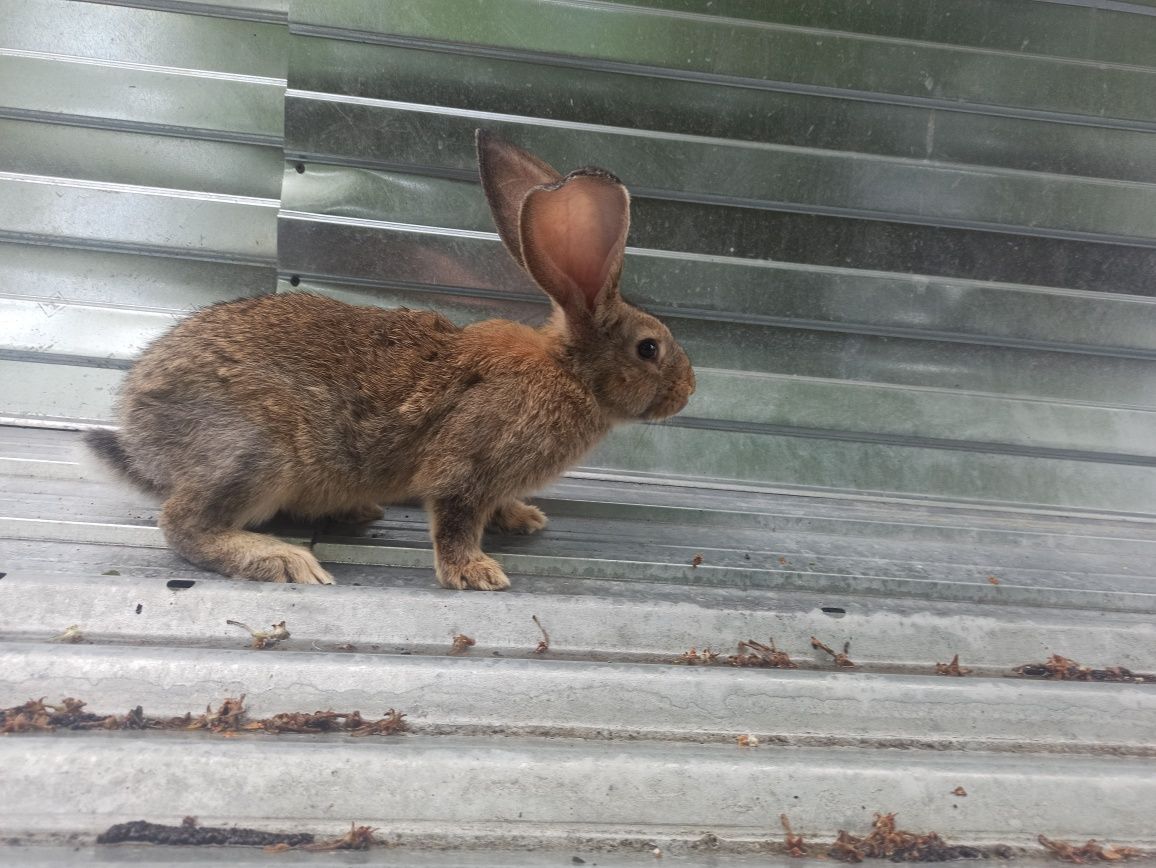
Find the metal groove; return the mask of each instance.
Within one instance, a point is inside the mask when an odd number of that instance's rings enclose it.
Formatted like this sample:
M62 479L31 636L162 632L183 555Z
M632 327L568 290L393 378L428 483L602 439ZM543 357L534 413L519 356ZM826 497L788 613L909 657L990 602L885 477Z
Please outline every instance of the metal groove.
M692 319L882 337L888 337L1119 358L1156 360L1156 350L990 336L937 330L877 326L849 321L835 323L803 318L779 317L742 311L724 311L646 304L644 310L663 319ZM548 302L539 294L446 284L377 279L301 269L279 273L278 279L331 282L365 288L402 290L416 295L452 296L539 305L545 310ZM302 214L283 210L279 216L284 219L444 235L498 241L498 234L461 230L443 230L438 228L364 219ZM627 247L627 255L643 253L652 256L666 251Z
M284 87L287 81L282 78L231 73L216 70L196 69L178 66L169 66L54 53L41 51L7 48L0 47L0 57L5 57L56 62L132 71L157 73L208 80L280 87Z
M501 60L524 61L581 70L603 71L647 77L682 79L720 85L859 101L878 104L908 106L971 114L978 114L1156 133L1156 121L1095 116L1065 112L988 104L964 103L943 99L866 91L810 84L767 80L564 55L467 43L445 42L420 37L392 36L342 28L290 22L290 33L297 35L416 49L453 54L464 54Z
M281 200L273 198L256 197L163 187L148 186L65 177L53 177L0 171L0 182L9 181L24 184L43 185L115 193L126 193L139 195L181 199L189 199L228 204L248 205L275 208L279 207Z
M455 735L501 733L522 736L582 737L602 741L653 740L727 744L746 732L776 745L898 747L921 750L974 749L1013 752L1156 756L1156 747L1146 744L1147 721L1156 711L1156 690L1129 685L1048 684L985 678L934 680L934 676L886 676L858 673L629 665L536 659L444 658L410 655L298 651L259 659L245 650L202 650L192 660L183 649L111 645L61 646L14 642L0 650L0 664L10 679L34 684L47 679L73 696L97 689L103 700L93 713L117 713L140 704L153 716L176 716L200 705L206 695L247 693L247 705L256 717L322 705L338 692L350 707L390 706L415 709L408 721L419 734ZM1120 703L1123 712L1106 723L1096 714L1106 700ZM157 690L179 671L181 684ZM365 684L389 684L387 696ZM972 719L959 714L960 707L971 707ZM558 704L558 695L569 695L570 702Z
M1020 456L1147 467L1156 467L1156 457L1143 456L1121 453L1113 453L1019 445L995 442L971 441L840 431L828 429L811 429L789 426L714 419L699 419L681 415L669 421L645 424L667 427L679 427L691 429L728 431L800 438L894 445L944 450Z
M273 263L267 256L247 256L242 254L160 245L145 245L87 238L81 239L74 236L60 236L4 230L0 228L0 241L48 247L145 255L154 257L186 259L201 262L270 267Z
M99 2L100 4L187 14L277 24L288 24L288 11L262 9L242 2L236 4L195 2L195 0L88 0L88 2ZM278 5L288 6L289 0Z
M29 110L0 106L0 118L15 120L52 123L57 125L158 135L218 142L245 144L272 147L280 147L282 141L280 136L162 124L114 118L89 117L55 112L48 110ZM96 2L96 0L85 0L85 2Z
M1123 0L1042 0L1040 1L1062 5L1090 8L1148 16L1156 16L1156 7L1127 2Z

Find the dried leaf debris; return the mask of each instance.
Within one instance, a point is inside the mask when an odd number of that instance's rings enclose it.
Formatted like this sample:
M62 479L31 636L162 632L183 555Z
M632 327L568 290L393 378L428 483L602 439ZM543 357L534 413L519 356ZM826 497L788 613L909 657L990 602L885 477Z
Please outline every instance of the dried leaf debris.
M407 731L405 715L390 708L382 719L366 720L357 712L318 711L311 713L283 713L260 719L247 719L243 696L225 699L215 711L210 705L203 714L195 716L190 713L174 718L147 718L139 706L123 716L94 714L83 711L86 703L67 697L58 705L46 704L43 699L30 701L21 706L0 710L0 734L35 732L51 732L58 729L75 730L131 730L150 729L200 731L222 734L249 732L316 734L330 732L346 733L354 736L391 735Z
M709 648L704 648L701 654L694 646L677 658L676 662L689 665L709 665L715 662L720 655L713 651Z
M736 654L727 656L725 660L730 666L743 667L793 669L797 667L786 652L777 648L772 638L767 645L751 639L739 641ZM718 662L720 654L707 647L700 652L695 646L677 658L675 662L690 665L710 665Z
M1063 861L1079 864L1100 861L1114 862L1143 857L1147 854L1140 849L1129 847L1115 847L1111 845L1101 845L1093 839L1078 847L1062 841L1053 841L1040 833L1038 840L1042 846Z
M75 624L69 626L60 634L52 638L51 641L69 644L75 644L84 643L86 640L79 626Z
M797 668L797 664L792 661L787 653L776 648L774 640L770 638L768 646L750 639L738 642L738 653L726 659L732 666L793 669Z
M273 624L270 630L256 630L242 622L230 619L226 621L227 625L234 626L248 631L252 638L251 648L262 649L270 648L282 641L288 639L291 635L286 626L286 621Z
M302 849L313 851L361 850L367 850L374 842L374 833L377 829L366 826L359 826L351 822L351 829L346 835L327 841L304 845Z
M543 654L550 650L550 639L549 635L541 623L536 615L532 615L532 619L542 634L542 638L538 643L533 653L538 654Z
M1135 673L1123 667L1117 666L1099 669L1081 665L1075 661L1054 653L1045 663L1023 664L1013 670L1017 675L1028 678L1131 683L1156 683L1156 674L1145 674Z
M697 553L691 558L691 567L696 568L700 566L704 561L703 554Z
M985 854L977 848L967 846L949 845L934 831L921 835L896 828L895 813L883 814L876 813L872 829L866 836L858 837L840 829L836 840L826 852L829 857L840 861L858 863L867 858L889 859L893 861L922 862L937 862L958 859L969 859L980 858Z
M474 646L476 642L473 638L465 634L458 634L453 637L451 648L449 652L450 655L460 655L466 653L470 647Z
M783 827L785 834L785 845L789 856L802 858L808 856L808 854L803 837L794 833L786 814L780 814L780 821Z
M935 674L942 676L963 677L970 673L970 669L960 666L958 653L956 654L948 664L936 662L935 667Z
M837 666L848 668L853 668L857 666L848 656L850 643L845 641L842 652L836 652L830 647L816 638L815 636L811 636L810 640L812 648L823 651L830 655Z

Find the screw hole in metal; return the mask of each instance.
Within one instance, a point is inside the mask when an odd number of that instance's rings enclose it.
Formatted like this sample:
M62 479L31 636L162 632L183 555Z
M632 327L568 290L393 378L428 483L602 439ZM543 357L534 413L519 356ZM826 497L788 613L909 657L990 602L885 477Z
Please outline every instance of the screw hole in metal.
M174 579L166 582L166 587L171 590L182 590L191 588L197 583L193 580L181 579Z
M295 169L298 174L303 174L305 171L305 164L300 162L295 165Z
M300 277L297 275L292 275L289 280L290 285L295 287L299 286L300 282Z

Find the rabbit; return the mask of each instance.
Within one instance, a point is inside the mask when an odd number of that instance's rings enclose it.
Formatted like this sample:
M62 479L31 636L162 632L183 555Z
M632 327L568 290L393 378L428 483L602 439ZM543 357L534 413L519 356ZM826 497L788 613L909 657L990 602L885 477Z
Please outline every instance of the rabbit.
M564 177L536 156L480 129L476 141L481 181L502 243L553 303L551 315L539 329L499 318L458 327L436 312L357 306L303 291L215 303L192 314L146 348L127 376L119 400L120 429L89 432L88 447L129 482L164 499L159 524L170 547L190 562L232 577L262 581L331 584L335 581L309 550L247 529L283 512L307 519L336 517L360 523L382 517L381 503L421 501L428 512L438 582L449 589L501 590L510 586L505 572L480 547L484 526L506 533L532 533L546 527L546 516L520 498L560 476L618 423L668 418L684 408L696 385L688 355L659 320L622 300L618 287L629 223L629 192L614 175L599 168L581 168Z

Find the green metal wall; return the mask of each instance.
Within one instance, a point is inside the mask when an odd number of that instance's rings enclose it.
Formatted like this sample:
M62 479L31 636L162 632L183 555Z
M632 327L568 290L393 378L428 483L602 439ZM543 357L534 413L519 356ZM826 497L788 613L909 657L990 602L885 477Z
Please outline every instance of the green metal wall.
M152 3L164 10L40 0L9 4L0 24L0 56L21 86L1 91L0 182L41 203L3 211L0 304L18 313L0 328L1 411L12 417L108 419L106 389L142 342L189 305L272 288L272 208L281 196L275 251L281 291L305 288L365 303L437 307L459 322L495 314L533 321L545 305L498 245L473 171L472 129L488 125L563 168L598 162L622 176L636 197L623 292L666 318L697 364L701 386L686 414L669 424L621 429L591 459L585 472L699 480L708 485L841 491L1068 509L1156 514L1156 9L1152 4L1074 4L1025 0L651 0L424 0L420 3L293 0L286 29L269 6ZM154 87L155 100L112 99L117 87ZM284 179L271 179L284 107ZM76 8L107 29L77 28Z

